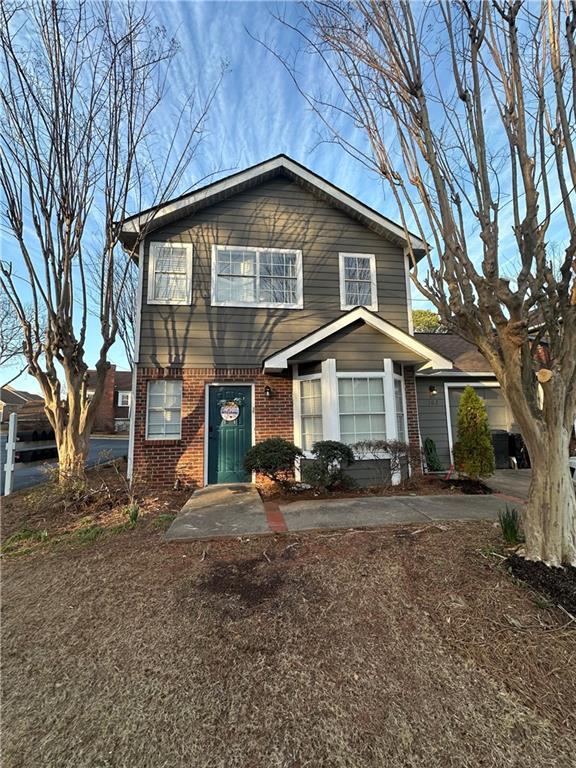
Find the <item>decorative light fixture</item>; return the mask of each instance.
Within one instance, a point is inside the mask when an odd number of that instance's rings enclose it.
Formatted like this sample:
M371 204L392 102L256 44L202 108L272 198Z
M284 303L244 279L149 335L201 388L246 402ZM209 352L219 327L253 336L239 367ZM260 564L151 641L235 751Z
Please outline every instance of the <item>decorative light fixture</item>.
M273 391L270 386L266 385L264 389L264 392L266 399L271 399L273 395Z
M429 395L432 397L437 395L437 390L436 385L433 384L429 386Z

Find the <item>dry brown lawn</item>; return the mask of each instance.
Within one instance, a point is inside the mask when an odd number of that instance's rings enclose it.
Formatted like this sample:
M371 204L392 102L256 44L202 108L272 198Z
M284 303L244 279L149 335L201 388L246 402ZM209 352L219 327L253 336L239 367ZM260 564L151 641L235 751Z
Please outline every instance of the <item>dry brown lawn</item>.
M408 526L374 531L275 536L188 544L165 544L151 517L142 519L134 530L103 534L93 542L39 543L32 553L3 558L3 689L2 768L319 768L515 766L575 766L576 747L576 630L568 617L510 578L491 549L498 548L498 531L488 523L451 523L447 528Z

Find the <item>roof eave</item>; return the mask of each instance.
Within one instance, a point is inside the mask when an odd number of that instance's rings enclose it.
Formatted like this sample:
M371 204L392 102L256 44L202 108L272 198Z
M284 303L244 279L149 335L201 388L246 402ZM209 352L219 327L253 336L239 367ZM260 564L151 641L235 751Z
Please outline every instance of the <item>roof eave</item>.
M391 238L405 247L409 245L418 253L417 260L424 255L428 246L425 242L412 233L407 234L403 228L347 193L288 157L281 155L215 182L195 191L162 205L144 211L125 220L120 235L120 240L125 247L133 248L143 230L148 234L175 219L185 216L192 210L198 210L210 204L211 200L225 194L232 195L243 186L268 175L282 173L310 187L326 196L332 203L346 211L351 215L364 220L367 225L379 230L381 235Z

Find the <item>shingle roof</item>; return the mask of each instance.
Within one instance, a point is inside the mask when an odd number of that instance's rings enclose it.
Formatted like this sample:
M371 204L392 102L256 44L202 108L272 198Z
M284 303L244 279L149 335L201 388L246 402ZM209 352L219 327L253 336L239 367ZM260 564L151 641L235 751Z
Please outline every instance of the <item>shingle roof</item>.
M490 366L486 359L473 345L456 334L446 333L415 333L414 336L428 346L442 355L452 360L456 369L466 372L490 372Z
M7 405L21 405L25 402L32 401L42 401L43 399L40 395L14 389L11 387L2 387L0 390L0 400Z

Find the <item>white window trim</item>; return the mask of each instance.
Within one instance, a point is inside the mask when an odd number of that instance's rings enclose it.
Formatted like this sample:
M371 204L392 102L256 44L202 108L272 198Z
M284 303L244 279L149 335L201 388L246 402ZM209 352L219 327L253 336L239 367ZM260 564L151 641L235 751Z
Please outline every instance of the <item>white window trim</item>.
M302 251L297 249L258 247L240 245L234 246L213 244L212 249L211 280L211 306L264 308L279 309L303 309L303 280ZM220 250L228 251L241 250L257 253L268 252L291 253L296 255L296 303L288 303L259 302L221 301L217 300L217 253Z
M300 446L302 436L301 421L300 382L321 378L323 439L341 441L338 380L348 378L378 378L383 380L384 398L387 440L397 440L398 436L394 380L402 380L402 390L406 438L408 442L408 429L405 388L403 375L394 372L394 365L392 359L383 359L383 371L336 371L336 359L328 359L322 362L321 373L298 376L297 364L292 366L293 395L293 427L295 444ZM398 485L401 480L400 474L396 473L392 478L392 485ZM377 458L390 459L390 454L382 451ZM297 461L296 478L300 480L300 467ZM308 451L303 451L304 458L311 458L312 454ZM357 460L362 461L364 457L356 456Z
M190 305L192 301L192 281L193 259L193 245L190 243L163 241L151 241L149 244L148 267L148 278L147 301L148 305ZM154 297L155 278L156 270L156 261L159 248L172 246L186 249L187 279L187 295L185 299L178 300L174 299L161 299Z
M118 392L117 405L119 407L128 407L129 409L131 402L131 397L132 395L131 390L119 390ZM128 395L128 404L124 406L121 402L121 397L124 395Z
M183 379L152 379L147 382L146 391L146 409L145 413L146 441L178 441L182 439L182 415L183 393ZM172 435L168 436L164 435L149 435L149 406L150 384L160 381L179 381L181 385L180 421L180 429L178 435Z
M370 263L371 283L371 303L366 305L360 305L373 311L378 311L377 285L376 268L376 261L375 254L344 252L339 252L339 259L340 300L341 310L347 310L353 309L359 305L351 304L346 302L346 287L344 263L346 257L355 257L368 258Z

